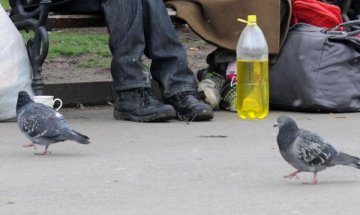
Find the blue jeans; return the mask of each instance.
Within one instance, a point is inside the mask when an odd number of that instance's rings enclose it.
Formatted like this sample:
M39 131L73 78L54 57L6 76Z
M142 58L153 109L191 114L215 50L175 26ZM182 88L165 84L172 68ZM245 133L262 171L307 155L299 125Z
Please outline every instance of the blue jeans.
M136 88L151 88L151 77L158 82L164 98L168 98L178 93L186 91L195 91L195 87L196 81L193 73L188 66L186 52L179 40L178 36L168 15L164 4L162 0L103 0L103 7L108 29L110 35L109 46L113 56L111 67L114 89L118 91ZM141 58L143 54L152 60L150 68L148 68L142 64Z

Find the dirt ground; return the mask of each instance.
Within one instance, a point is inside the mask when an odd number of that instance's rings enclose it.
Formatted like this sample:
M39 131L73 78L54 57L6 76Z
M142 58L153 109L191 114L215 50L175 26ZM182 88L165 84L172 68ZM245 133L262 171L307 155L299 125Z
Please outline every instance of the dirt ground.
M84 55L80 57L59 57L52 59L46 59L46 60L43 66L43 77L46 84L59 83L88 82L103 81L107 81L111 80L110 68L83 68L79 67L79 64L85 61L92 56ZM213 51L215 47L205 42L195 34L185 25L175 27L177 31L182 43L187 51L189 67L195 72L207 66L206 61L206 56ZM76 29L60 29L64 32L77 32L87 34L107 33L106 28L78 28ZM144 63L149 64L152 62L148 59L144 58ZM52 30L56 32L56 29Z

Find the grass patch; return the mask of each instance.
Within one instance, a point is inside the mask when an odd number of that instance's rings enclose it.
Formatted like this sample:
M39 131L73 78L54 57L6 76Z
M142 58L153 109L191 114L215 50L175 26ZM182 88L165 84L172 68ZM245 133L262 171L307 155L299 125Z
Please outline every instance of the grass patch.
M5 10L8 9L10 9L9 1L7 0L0 0L0 3Z
M54 46L56 47L50 46L50 51L48 56L50 59L53 58L57 57L61 55L68 56L79 56L84 55L88 53L87 47L77 46L69 47L71 46L63 46L59 45L61 46Z
M71 57L75 57L90 56L89 58L77 66L83 68L109 68L111 59L111 53L108 46L108 42L109 38L108 34L99 33L95 34L74 33L64 32L48 32L49 38L49 50L47 58L52 59L63 56ZM20 31L23 37L25 42L34 37L34 33L32 32L26 33L28 32ZM9 2L8 0L0 0L0 4L6 9L10 9Z
M108 47L108 42L109 36L104 34L79 34L79 33L49 32L49 39L50 43L49 54L49 58L54 58L62 55L65 56L79 56L88 54L97 56L102 57L111 57L110 51Z
M76 57L89 56L89 58L84 60L84 62L80 63L77 67L84 68L109 68L111 63L111 53L108 46L108 42L109 36L106 34L87 34L79 33L57 32L49 32L49 43L50 43L48 55L47 59L52 59L63 56L72 57ZM26 43L27 39L33 38L34 34L33 32L25 33L27 32L21 31L22 35Z
M109 36L106 34L88 34L76 33L54 32L49 32L49 38L50 44L48 58L51 59L62 56L74 57L91 56L87 59L86 59L77 66L80 68L109 68L111 64L111 53L109 49L108 44Z

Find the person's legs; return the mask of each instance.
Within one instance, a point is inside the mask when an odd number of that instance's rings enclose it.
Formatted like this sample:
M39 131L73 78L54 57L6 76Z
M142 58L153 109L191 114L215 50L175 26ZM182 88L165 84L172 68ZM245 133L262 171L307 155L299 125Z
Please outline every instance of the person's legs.
M115 119L122 119L136 121L165 121L176 117L176 113L174 109L171 105L166 105L158 101L152 94L150 90L151 84L151 76L149 70L141 63L141 58L145 49L146 40L145 42L143 23L143 7L142 0L103 0L103 8L110 37L109 44L113 56L111 68L114 89L116 93L115 97L114 114Z
M188 91L195 91L196 80L193 73L188 66L186 51L180 42L176 31L166 11L165 5L162 0L143 0L144 16L143 20L144 24L146 46L145 49L145 54L152 60L151 69L151 75L159 84L165 98L168 98L181 92Z
M196 83L194 75L187 65L186 54L185 50L182 46L167 14L162 0L103 0L103 6L110 36L110 40L109 45L113 55L112 67L111 68L114 84L114 88L119 96L115 103L114 113L115 119L129 119L135 121L163 121L174 118L175 109L180 119L189 120L207 120L213 118L212 108L199 100L195 92L195 85ZM158 81L162 90L165 102L171 104L171 106L163 104L156 100L149 91L151 76ZM152 60L151 75L141 61L141 57L144 52Z
M113 79L114 90L125 90L142 87L149 88L151 87L150 74L147 68L141 63L141 58L145 49L145 41L143 25L143 11L142 0L105 0L103 3L103 8L109 33L110 37L109 44L113 57L111 67L111 71Z
M159 84L166 102L174 107L178 114L178 118L184 120L192 120L197 121L208 120L213 117L212 108L200 100L196 93L196 80L194 74L188 66L187 57L186 52L180 41L172 23L166 11L165 5L162 0L143 0L143 6L144 10L143 19L145 34L145 39L146 43L145 50L145 54L152 60L151 71L152 76Z

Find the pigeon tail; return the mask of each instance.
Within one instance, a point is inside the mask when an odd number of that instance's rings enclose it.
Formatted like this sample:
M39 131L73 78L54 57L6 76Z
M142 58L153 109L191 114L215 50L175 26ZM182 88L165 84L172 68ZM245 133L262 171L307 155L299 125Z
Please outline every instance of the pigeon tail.
M336 165L346 165L354 167L360 169L360 159L358 158L345 153L340 152L331 162L331 164Z
M70 139L75 141L81 144L88 144L90 143L89 139L90 138L74 130L71 130L70 133L72 134L72 138L70 138Z

